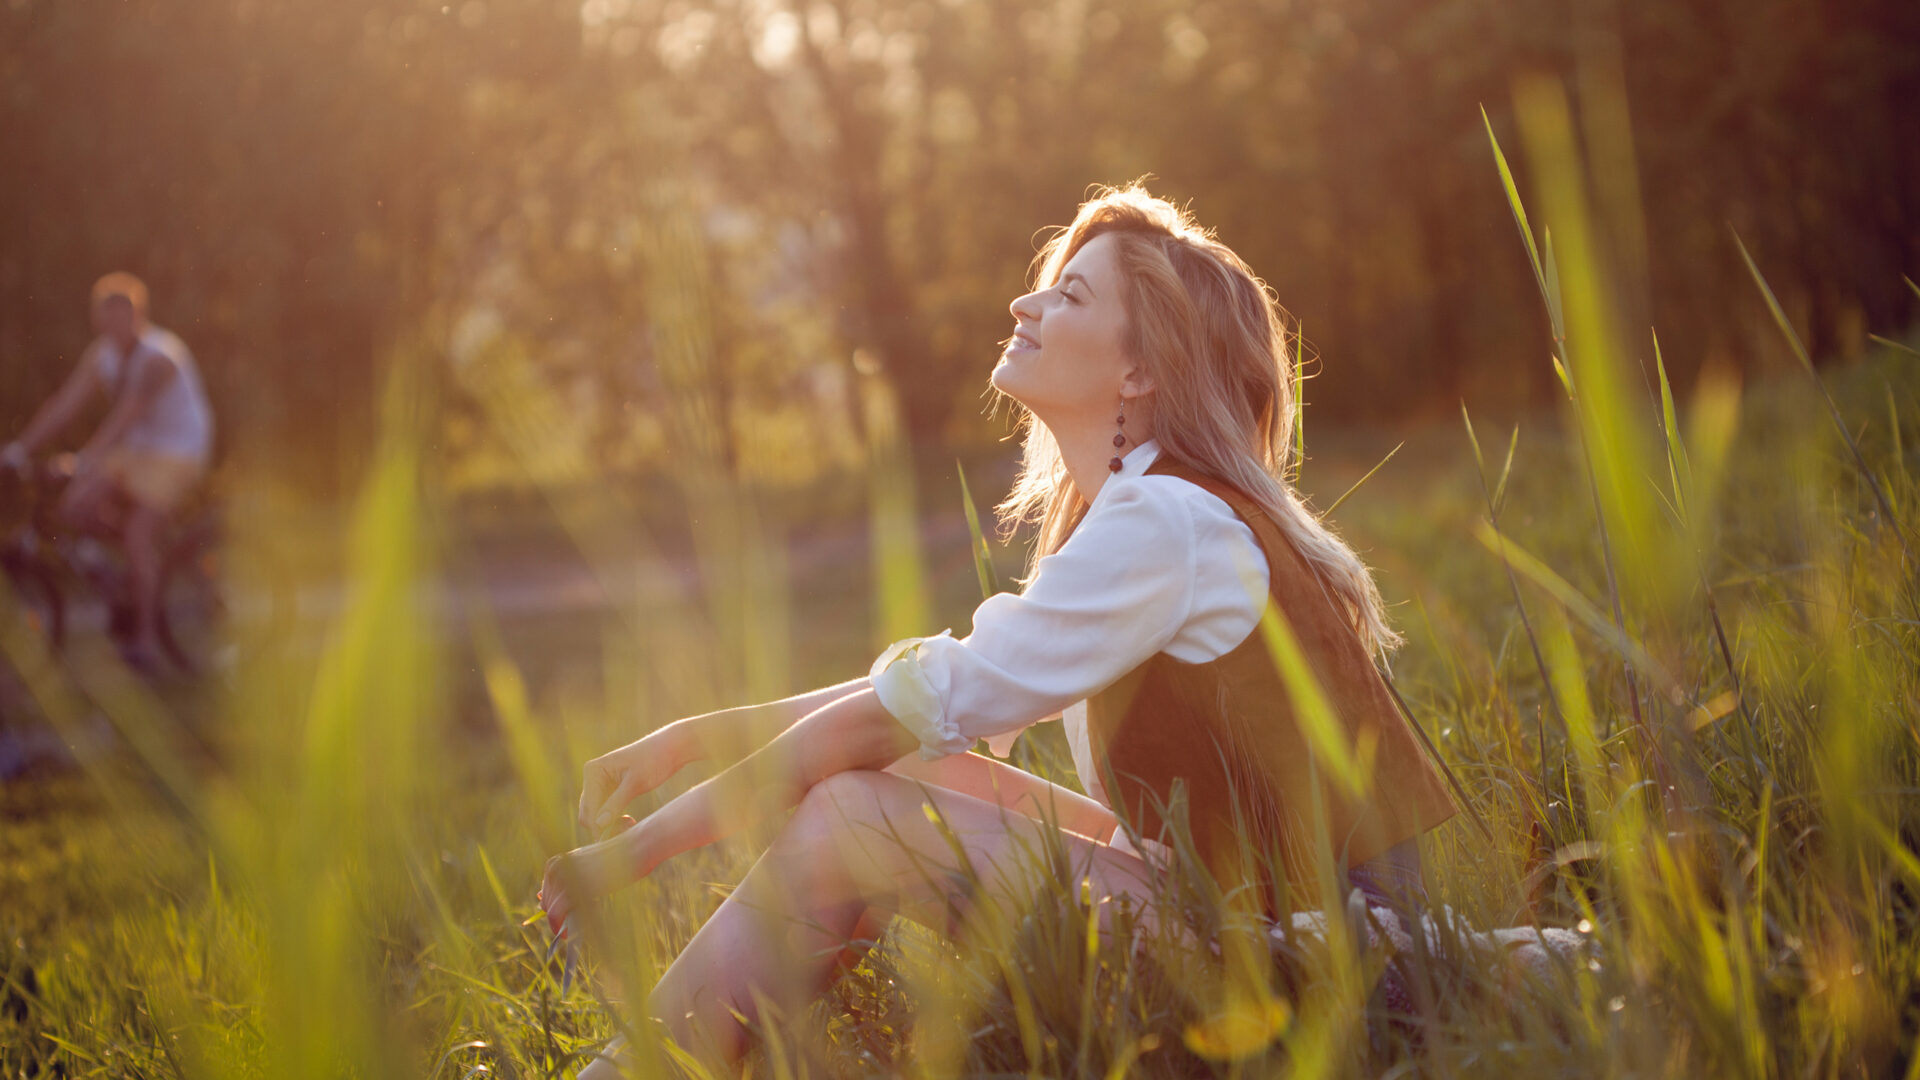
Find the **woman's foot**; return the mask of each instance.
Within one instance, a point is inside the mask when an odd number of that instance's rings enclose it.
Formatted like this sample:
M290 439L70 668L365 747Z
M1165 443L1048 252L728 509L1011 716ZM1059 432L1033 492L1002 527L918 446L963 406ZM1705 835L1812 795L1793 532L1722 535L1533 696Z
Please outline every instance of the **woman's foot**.
M588 1065L577 1074L579 1080L618 1080L626 1075L621 1071L620 1064L628 1058L625 1052L628 1044L625 1036L615 1036L607 1045L597 1052Z

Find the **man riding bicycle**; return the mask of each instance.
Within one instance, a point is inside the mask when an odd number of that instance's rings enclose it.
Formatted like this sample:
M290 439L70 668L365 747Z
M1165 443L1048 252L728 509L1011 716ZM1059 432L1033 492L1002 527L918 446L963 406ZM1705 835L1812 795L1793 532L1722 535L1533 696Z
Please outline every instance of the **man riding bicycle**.
M99 279L92 291L92 322L97 334L64 384L39 408L19 438L0 449L0 464L24 472L36 450L66 428L97 395L109 402L109 413L76 457L73 476L58 505L59 520L74 529L118 537L127 553L135 608L135 624L127 658L135 667L157 667L161 648L158 619L161 536L169 515L204 478L211 449L213 419L192 354L178 336L149 322L147 287L130 273L114 272Z

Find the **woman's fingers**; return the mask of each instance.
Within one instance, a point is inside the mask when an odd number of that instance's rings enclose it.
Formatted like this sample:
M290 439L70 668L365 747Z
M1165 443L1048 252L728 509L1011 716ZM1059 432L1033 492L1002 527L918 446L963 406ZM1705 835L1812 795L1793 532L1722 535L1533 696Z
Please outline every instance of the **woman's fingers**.
M635 797L628 789L631 785L624 781L616 786L599 806L589 826L597 832L605 829L614 824L624 816L621 812L625 805Z
M549 859L544 870L540 901L553 931L560 934L574 906L587 902L631 882L635 875L634 856L630 845L618 835ZM622 818L631 827L633 818Z
M550 858L546 863L540 895L541 904L547 915L550 928L556 933L561 933L572 908L576 896L585 895L582 890L589 887L576 858L578 851Z
M589 762L585 770L585 782L579 806L579 823L590 831L603 829L617 820L625 806L658 784L659 780L649 774L643 755L636 747L629 747Z
M546 914L546 921L551 933L558 937L566 937L569 921L574 908L573 896L564 883L557 881L551 881L542 889L540 902Z
M583 827L593 829L599 809L609 800L611 794L621 781L618 775L605 758L598 758L588 762L584 769L583 788L578 807L578 821Z
M577 810L578 820L582 827L592 830L604 829L616 821L627 804L657 787L672 775L680 758L670 741L663 741L664 734L674 728L670 726L587 762L583 772L583 787Z
M597 816L594 828L594 838L596 843L603 843L626 831L637 823L633 816L622 813L616 817L610 814Z
M550 931L557 933L564 924L566 915L570 907L564 891L558 884L550 881L544 884L538 896L538 900L546 918Z

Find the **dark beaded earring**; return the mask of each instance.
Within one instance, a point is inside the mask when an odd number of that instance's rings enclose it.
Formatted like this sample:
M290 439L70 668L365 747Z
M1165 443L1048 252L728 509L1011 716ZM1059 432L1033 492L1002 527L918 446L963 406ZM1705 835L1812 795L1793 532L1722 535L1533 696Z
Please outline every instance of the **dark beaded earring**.
M1124 448L1127 442L1124 432L1125 417L1124 413L1125 399L1121 398L1120 412L1116 419L1116 424L1121 430L1117 431L1113 439L1113 444L1116 449ZM1121 456L1117 455L1109 461L1109 471L1116 473L1121 470L1123 464Z

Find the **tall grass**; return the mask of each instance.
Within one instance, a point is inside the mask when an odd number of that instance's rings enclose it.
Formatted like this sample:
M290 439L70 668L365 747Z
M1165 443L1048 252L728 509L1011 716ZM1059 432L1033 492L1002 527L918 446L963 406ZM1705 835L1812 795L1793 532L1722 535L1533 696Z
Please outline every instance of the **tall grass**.
M1710 372L1680 395L1653 338L1624 323L1616 212L1638 194L1594 190L1557 88L1532 86L1517 109L1542 229L1497 144L1494 153L1547 306L1566 399L1557 418L1522 417L1497 466L1470 431L1339 496L1342 526L1368 546L1410 637L1394 675L1492 833L1455 820L1424 841L1434 897L1462 919L1397 958L1375 947L1336 891L1293 898L1329 915L1321 932L1272 939L1240 901L1197 873L1168 881L1165 903L1187 922L1140 945L1106 934L1059 851L1034 850L1029 891L982 905L953 935L896 923L810 1013L766 1013L751 1068L759 1075L1920 1076L1920 596L1912 556L1914 366L1895 350L1837 373L1798 363L1746 389ZM868 384L871 618L843 634L830 669L795 672L791 643L831 624L832 605L804 606L782 523L727 465L724 447L692 440L679 505L693 522L696 579L621 576L634 555L657 565L660 510L613 491L589 506L556 489L547 504L614 595L614 615L587 627L523 630L477 606L454 634L419 585L465 549L423 459L420 384L396 378L387 429L344 540L348 600L317 649L262 655L217 695L216 765L195 758L185 716L208 699L148 693L93 657L46 657L17 619L0 620L0 642L41 715L80 745L96 710L121 734L120 754L83 754L85 776L4 788L0 1076L563 1076L621 1027L649 1040L633 1005L741 872L762 835L683 858L602 908L577 957L550 950L531 897L543 858L576 842L570 814L578 762L680 715L857 672L875 641L936 627L913 489L881 383ZM694 429L712 422L710 317L684 216L668 199L646 256L656 262L660 341ZM1462 930L1529 922L1580 928L1591 944L1576 962L1525 970L1470 949ZM500 437L531 457L552 417L504 392L488 408ZM962 582L998 582L978 531L950 562ZM1027 735L1020 760L1068 778L1057 732ZM1379 987L1391 973L1419 1006L1397 1013ZM528 659L594 677L530 678ZM1757 288L1754 303L1792 333L1783 308Z

